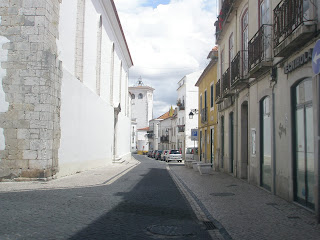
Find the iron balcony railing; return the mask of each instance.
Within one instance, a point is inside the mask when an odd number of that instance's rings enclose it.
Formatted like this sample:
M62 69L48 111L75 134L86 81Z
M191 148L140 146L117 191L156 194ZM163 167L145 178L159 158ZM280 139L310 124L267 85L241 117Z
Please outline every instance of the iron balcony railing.
M229 93L230 89L230 68L228 68L224 73L222 76L222 92L223 96L225 96Z
M221 99L222 95L221 94L221 86L220 81L221 83L220 78L215 85L215 100L216 102Z
M185 110L184 100L183 103L180 99L177 101L177 105L179 108L179 110Z
M244 50L240 51L239 51L234 58L231 63L231 87L235 86L237 83L243 79L244 79L248 78L246 77L248 73L248 51Z
M161 136L160 139L161 142L169 142L169 136Z
M270 61L272 56L271 57L272 31L272 25L269 25L265 24L261 26L257 32L253 37L248 43L248 67L249 71L255 67L258 64L264 61Z
M297 28L302 24L309 21L314 21L312 11L313 7L309 1L303 0L283 0L273 9L274 15L274 47L276 47L284 40Z
M185 132L185 125L178 125L178 132Z
M207 121L207 116L208 118L207 113L207 108L206 107L202 109L201 110L201 123L206 123Z

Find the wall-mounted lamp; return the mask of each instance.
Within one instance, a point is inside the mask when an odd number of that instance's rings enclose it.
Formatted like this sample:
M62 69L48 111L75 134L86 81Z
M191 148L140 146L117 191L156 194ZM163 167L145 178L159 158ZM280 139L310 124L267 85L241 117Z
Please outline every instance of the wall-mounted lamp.
M196 114L198 114L198 110L196 109L191 109L190 113L189 114L189 119L193 119L193 116Z

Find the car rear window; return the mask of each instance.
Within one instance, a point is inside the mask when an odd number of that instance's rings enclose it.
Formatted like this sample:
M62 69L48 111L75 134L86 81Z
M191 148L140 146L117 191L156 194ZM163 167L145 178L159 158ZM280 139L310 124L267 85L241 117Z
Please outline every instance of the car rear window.
M170 154L180 154L180 151L178 150L172 150L171 149Z
M188 154L192 154L193 153L193 149L191 148L187 148L186 154L187 153Z

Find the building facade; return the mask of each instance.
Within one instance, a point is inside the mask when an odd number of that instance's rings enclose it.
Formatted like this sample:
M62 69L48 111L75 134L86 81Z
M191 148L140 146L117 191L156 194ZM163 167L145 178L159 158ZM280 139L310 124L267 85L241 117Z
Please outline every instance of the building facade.
M133 64L113 0L94 1L74 0L67 1L51 0L47 1L6 1L0 4L0 26L1 30L0 43L1 59L0 78L1 82L0 107L0 180L19 178L46 179L55 176L63 176L87 169L102 166L121 158L130 157L130 127L128 87L128 71Z
M132 97L131 104L132 118L133 120L134 118L137 123L137 128L139 129L144 128L149 126L149 121L154 118L153 117L153 93L154 89L152 87L146 86L143 83L141 79L139 79L138 83L134 86L129 87L129 90L131 94L131 99Z
M217 106L215 103L215 88L217 81L217 72L218 50L216 46L209 54L207 58L211 60L210 62L201 75L195 85L199 88L199 94L198 96L199 100L198 113L199 145L198 153L199 155L199 160L202 162L209 163L213 164L213 168L216 169L218 168L218 160L217 137L217 128L218 124L217 111Z
M182 153L183 159L185 159L185 153L187 147L193 147L198 145L197 141L191 141L191 129L194 129L198 127L198 121L197 117L190 119L189 114L191 110L197 109L198 105L198 89L195 84L203 71L199 71L192 73L185 76L178 82L178 86L177 93L178 97L177 102L177 130L178 132L176 140L177 140L177 147Z
M220 2L220 12L216 26L216 41L219 46L218 79L216 86L216 101L218 105L219 139L219 168L262 188L287 200L296 202L315 212L319 220L319 193L319 141L318 137L319 129L319 76L312 71L312 58L315 54L313 49L319 37L320 26L319 22L320 10L319 1L299 0L281 0L240 1L226 0Z

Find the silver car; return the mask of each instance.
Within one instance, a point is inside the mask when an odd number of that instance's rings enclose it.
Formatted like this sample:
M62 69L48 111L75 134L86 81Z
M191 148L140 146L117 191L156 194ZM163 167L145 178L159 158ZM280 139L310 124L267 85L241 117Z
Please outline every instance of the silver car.
M182 162L182 156L180 151L178 150L169 150L169 152L167 153L165 161L167 162L174 161Z

